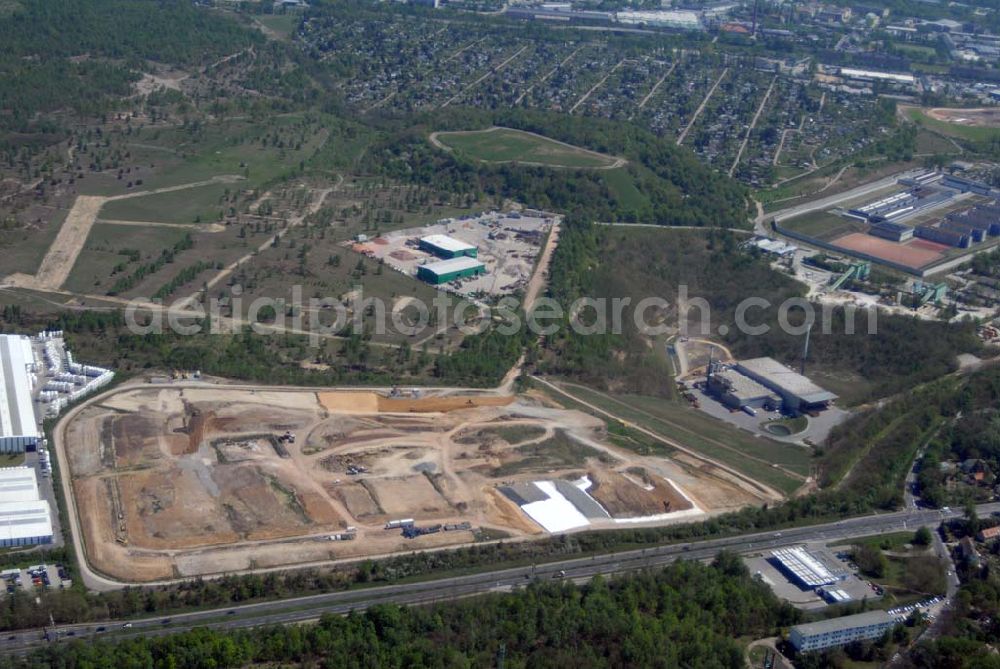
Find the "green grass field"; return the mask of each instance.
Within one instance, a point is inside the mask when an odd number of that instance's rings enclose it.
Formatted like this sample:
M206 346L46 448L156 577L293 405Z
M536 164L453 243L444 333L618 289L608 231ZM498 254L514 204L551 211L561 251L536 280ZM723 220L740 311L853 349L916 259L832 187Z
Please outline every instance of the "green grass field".
M624 205L638 209L649 205L649 199L636 186L630 174L623 168L618 168L607 171L603 173L604 180L610 189Z
M678 442L684 446L729 466L763 483L770 485L789 495L802 485L803 481L773 467L772 463L804 476L808 474L811 460L811 452L805 448L751 435L684 405L658 398L634 395L612 395L574 385L566 389L581 399L605 410L614 415Z
M130 265L131 270L139 262L145 262L158 256L163 249L169 248L181 240L185 233L184 229L160 227L129 227L99 224L93 227L85 245L72 269L65 285L66 289L75 292L95 294L102 294L114 281L111 272L116 265L127 262L128 258L120 252L127 249L141 252L141 260Z
M829 241L851 232L863 231L865 227L861 222L823 211L808 213L804 215L781 221L780 225L784 228L825 241Z
M132 170L125 179L117 179L113 170L88 175L79 185L79 193L91 195L116 195L128 192L127 181L141 178L144 182L131 191L142 191L202 181L221 175L245 176L246 180L236 185L230 184L233 188L256 188L289 173L324 146L328 132L317 123L294 114L273 118L270 124L239 120L227 120L205 126L197 132L175 127L148 127L134 134L120 149L130 154L128 163ZM168 220L161 217L152 220Z
M1000 137L1000 128L993 127L965 125L943 121L930 117L923 109L915 107L905 108L905 113L909 119L926 128L940 133L944 135L966 140L976 143L987 143Z
M68 209L55 210L45 225L26 228L16 228L0 230L0 277L17 271L34 275L66 217Z
M617 161L613 157L555 141L538 135L508 128L495 128L478 131L438 133L437 138L440 143L453 151L460 157L481 162L494 163L516 162L531 163L554 167L575 168L608 168Z
M239 188L240 184L213 183L208 185L186 189L108 202L98 214L101 219L193 224L200 222L208 223L213 222L222 206L220 203L226 191Z
M280 14L262 15L256 18L257 21L268 29L274 34L284 39L289 38L297 27L302 18L297 14L290 13L286 14Z
M0 454L0 467L10 467L22 465L25 460L25 453L13 453L11 454Z
M959 148L949 139L937 133L925 128L921 128L918 132L916 140L916 151L920 154L933 153L947 155L958 155L960 152Z

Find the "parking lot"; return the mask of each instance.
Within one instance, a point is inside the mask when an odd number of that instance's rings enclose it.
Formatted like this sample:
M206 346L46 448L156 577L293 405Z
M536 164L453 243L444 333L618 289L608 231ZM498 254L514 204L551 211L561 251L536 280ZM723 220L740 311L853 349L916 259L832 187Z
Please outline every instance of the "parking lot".
M793 581L778 565L777 561L771 558L771 552L748 557L743 559L751 573L759 576L773 591L780 598L803 610L819 609L830 605L815 591L804 587ZM843 574L844 578L831 586L845 592L853 602L881 599L884 593L859 576L844 557L821 545L809 545L808 549L811 555L817 558L835 574Z
M797 443L821 444L825 441L832 429L844 421L850 416L849 412L836 406L831 406L814 416L809 416L807 426L803 431L786 436L781 436L768 431L766 427L768 422L780 420L786 417L778 410L768 411L760 407L754 416L739 410L734 411L704 391L704 377L685 382L686 387L699 399L698 409L711 416L758 436L778 441Z
M4 594L13 594L19 589L28 592L43 588L61 588L68 587L72 584L64 567L60 565L37 564L23 569L9 569L0 571L0 578L3 582Z

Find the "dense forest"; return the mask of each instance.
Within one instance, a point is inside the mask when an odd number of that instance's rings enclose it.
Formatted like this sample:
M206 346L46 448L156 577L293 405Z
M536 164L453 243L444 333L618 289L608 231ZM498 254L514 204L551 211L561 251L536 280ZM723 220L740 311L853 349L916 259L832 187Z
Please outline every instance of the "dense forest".
M369 150L362 164L365 170L449 192L486 194L599 221L619 221L707 227L746 227L748 218L746 192L742 186L705 166L691 152L677 147L674 141L633 125L592 117L575 117L535 110L485 110L461 109L393 122L385 121L388 135ZM517 165L486 165L463 160L435 148L427 140L427 133L436 130L465 130L489 127L497 125L533 132L591 150L627 158L626 179L634 188L623 189L610 181L609 172L589 170L559 170Z
M77 641L48 647L28 659L0 658L0 667L160 667L210 668L319 663L331 667L494 667L501 652L507 667L691 667L743 669L745 655L737 637L763 637L798 621L798 612L787 604L780 603L765 584L751 576L738 557L721 553L711 566L683 562L658 571L605 580L599 577L583 587L561 582L540 582L509 594L497 594L424 607L379 606L358 614L324 617L318 624L231 632L202 630L164 637L137 638L119 643Z
M304 335L259 335L246 328L235 334L210 334L210 322L201 321L201 333L188 336L175 333L166 328L162 334L137 334L131 331L123 314L119 312L66 312L56 316L35 314L14 305L0 309L0 331L34 333L44 329L64 330L72 350L83 359L114 368L121 374L129 375L149 370L200 370L206 374L229 378L278 384L318 386L344 384L365 384L388 385L418 382L471 386L495 386L514 364L529 341L524 330L519 336L504 336L491 329L465 338L455 350L435 354L425 350L414 351L405 343L397 349L375 346L367 334L345 333L342 338L322 341L317 349ZM309 359L327 367L321 371L303 368L299 363Z
M646 296L664 297L673 307L664 317L667 325L678 326L676 307L681 286L686 286L689 298L703 298L709 303L711 315L708 331L701 331L702 311L692 306L688 313L690 334L716 335L724 325L729 331L722 337L737 358L770 356L794 365L801 360L803 336L787 333L779 326L778 307L785 299L804 296L804 288L792 279L770 268L767 259L737 248L742 238L726 232L631 230L595 226L571 216L564 224L551 272L551 294L565 305L584 295L599 298L631 297L634 304ZM852 399L857 402L889 395L956 370L955 353L980 351L981 345L972 324L949 324L895 315L878 314L876 335L868 334L868 313L860 309L853 317L854 332L849 334L843 309L830 310L828 333L818 324L810 339L809 363L812 369L859 376L869 385L855 387ZM549 373L575 376L590 383L634 393L664 394L666 362L662 354L650 349L648 338L639 333L628 318L622 335L580 336L566 328L546 341L546 353L540 368ZM750 335L736 327L735 312L740 302L749 297L764 298L773 306L748 312L749 324L769 326L766 334ZM788 316L792 326L802 323L802 311L793 309ZM819 317L823 310L817 305L814 312Z
M154 0L19 0L4 4L0 20L0 98L4 112L0 117L0 129L8 131L44 130L32 125L38 113L71 109L78 114L93 115L112 110L117 99L130 93L132 81L138 79L144 60L183 65L203 64L265 41L261 35L220 14L200 10L189 2L161 2Z

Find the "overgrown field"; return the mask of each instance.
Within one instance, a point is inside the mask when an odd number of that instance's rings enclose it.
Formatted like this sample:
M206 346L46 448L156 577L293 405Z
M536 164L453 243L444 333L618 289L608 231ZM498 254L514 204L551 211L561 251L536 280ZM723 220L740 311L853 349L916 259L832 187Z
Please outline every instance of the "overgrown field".
M490 163L518 162L556 167L579 168L606 168L614 164L615 158L556 141L543 136L509 128L492 128L479 131L437 133L437 140L460 156L468 159Z

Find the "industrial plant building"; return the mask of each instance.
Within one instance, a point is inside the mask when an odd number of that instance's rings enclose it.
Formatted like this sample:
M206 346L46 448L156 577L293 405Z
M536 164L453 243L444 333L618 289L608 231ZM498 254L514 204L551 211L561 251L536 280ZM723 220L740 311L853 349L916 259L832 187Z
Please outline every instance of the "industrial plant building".
M942 180L942 185L960 192L970 192L987 197L995 195L993 189L989 186L985 184L961 177L953 175L945 175Z
M719 364L713 364L707 379L707 390L729 408L736 409L747 407L754 409L758 408L775 409L780 407L781 399L771 390L759 383L735 370Z
M797 413L824 409L838 396L822 388L803 375L794 371L771 358L763 357L739 362L734 366L736 370L774 392L781 398L782 410L788 413Z
M436 234L423 237L419 240L419 249L437 256L444 259L449 259L461 257L468 257L475 258L478 254L477 248L472 245L445 235Z
M986 236L1000 236L1000 207L993 205L984 205L962 212L954 212L946 217L947 220L957 222L983 231Z
M897 242L901 242L910 239L914 236L914 229L910 226L903 224L886 221L881 221L872 224L868 232L874 236Z
M18 335L0 335L0 453L19 453L35 446L39 438L38 429L33 408L32 391L35 364L30 338Z
M52 542L53 532L50 506L48 502L39 498L37 481L34 468L26 467L0 468L0 548L47 544Z
M844 575L839 576L830 571L822 562L807 551L804 546L779 549L772 552L772 556L778 563L783 570L791 576L794 582L806 589L813 589L833 584L843 579Z
M789 639L798 652L816 651L832 647L845 645L854 641L878 638L898 624L898 619L884 610L878 610L864 613L797 625L791 628Z
M981 243L984 239L984 230L970 226L959 220L944 220L939 224L940 229L953 231L968 237L972 243Z
M417 277L433 285L444 284L457 279L474 276L485 273L485 264L473 258L465 256L461 256L450 259L418 266L417 271Z
M968 235L958 231L946 229L929 225L923 225L915 228L914 233L916 237L958 248L970 248L972 241Z
M870 203L852 209L848 212L857 217L871 221L884 220L897 216L912 210L918 199L915 194L909 191L902 191Z

